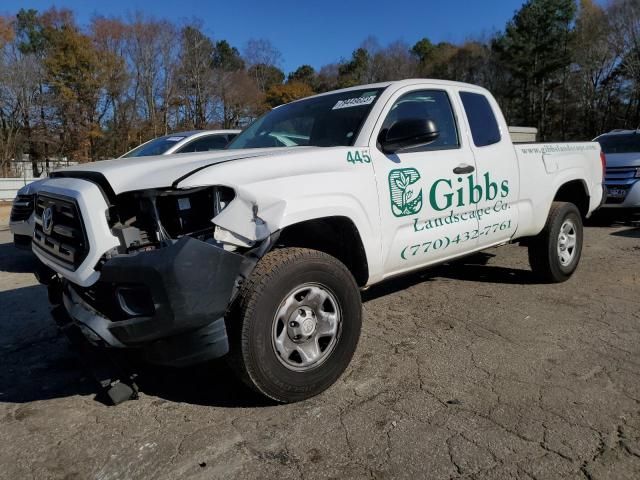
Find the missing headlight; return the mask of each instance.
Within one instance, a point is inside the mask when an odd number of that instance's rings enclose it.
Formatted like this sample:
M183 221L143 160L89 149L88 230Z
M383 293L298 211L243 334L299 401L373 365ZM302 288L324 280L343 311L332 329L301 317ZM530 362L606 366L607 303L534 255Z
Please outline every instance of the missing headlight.
M205 241L213 240L214 226L211 220L232 201L235 195L231 188L221 186L196 188L185 190L152 190L137 192L129 192L118 196L117 204L108 211L113 233L120 238L121 244L120 253L127 253L135 250L157 248L168 242L186 235Z
M207 238L213 235L214 225L210 222L234 197L233 189L225 187L205 187L203 188L163 192L155 199L159 216L165 230L173 239L185 235L199 237L203 236Z

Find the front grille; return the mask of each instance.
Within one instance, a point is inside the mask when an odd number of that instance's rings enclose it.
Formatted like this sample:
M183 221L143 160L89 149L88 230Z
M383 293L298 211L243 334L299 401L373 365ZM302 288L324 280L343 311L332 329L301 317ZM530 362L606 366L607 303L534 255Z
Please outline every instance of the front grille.
M39 193L36 198L35 205L35 225L33 237L33 244L42 253L53 261L68 269L73 270L77 269L87 256L89 251L88 240L84 229L81 215L77 203L73 199L48 193Z
M607 184L629 184L634 183L639 179L636 177L639 167L607 167L605 179Z
M18 195L14 200L11 211L10 217L10 221L13 222L25 221L29 219L33 211L34 205L34 195Z

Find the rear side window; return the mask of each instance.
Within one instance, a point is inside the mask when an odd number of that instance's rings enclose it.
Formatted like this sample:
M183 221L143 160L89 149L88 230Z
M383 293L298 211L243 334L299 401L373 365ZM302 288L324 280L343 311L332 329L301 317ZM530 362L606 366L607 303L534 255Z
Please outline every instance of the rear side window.
M200 138L193 141L182 148L177 153L182 153L203 152L207 151L224 149L228 142L226 135L213 135Z
M494 144L500 142L501 138L500 132L496 118L487 98L484 95L470 92L460 92L460 96L469 122L474 143L478 147L482 147Z

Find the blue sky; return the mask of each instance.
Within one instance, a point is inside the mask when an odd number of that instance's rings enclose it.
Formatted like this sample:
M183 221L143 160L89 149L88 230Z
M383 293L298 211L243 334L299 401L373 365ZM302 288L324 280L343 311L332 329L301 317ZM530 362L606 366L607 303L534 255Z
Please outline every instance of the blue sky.
M153 16L178 21L201 20L207 34L216 39L226 39L241 50L249 38L267 38L282 52L281 68L288 72L305 62L317 67L348 57L368 36L374 35L383 46L392 41L401 40L411 44L426 36L434 42L444 41L459 42L501 30L517 9L523 4L523 0L399 0L340 0L270 0L230 0L213 2L204 0L102 0L97 2L86 0L1 0L0 13L14 14L21 8L44 10L52 6L72 9L81 24L86 24L94 14L126 17L139 10Z

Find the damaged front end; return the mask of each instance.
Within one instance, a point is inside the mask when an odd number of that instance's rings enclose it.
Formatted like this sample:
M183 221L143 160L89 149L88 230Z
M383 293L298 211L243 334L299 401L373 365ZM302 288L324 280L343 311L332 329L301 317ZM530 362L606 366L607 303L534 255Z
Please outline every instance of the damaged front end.
M120 348L134 348L140 350L148 361L161 365L185 366L225 355L229 349L224 318L243 280L250 274L258 260L270 249L277 236L260 216L257 202L238 197L235 190L224 186L183 189L158 189L123 193L112 199L107 212L107 221L112 234L118 239L118 245L105 253L95 267L100 277L93 285L83 287L55 276L50 283L50 296L58 311L54 315L66 314L92 344Z

